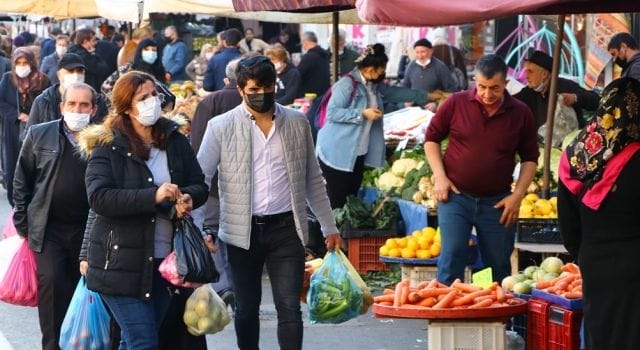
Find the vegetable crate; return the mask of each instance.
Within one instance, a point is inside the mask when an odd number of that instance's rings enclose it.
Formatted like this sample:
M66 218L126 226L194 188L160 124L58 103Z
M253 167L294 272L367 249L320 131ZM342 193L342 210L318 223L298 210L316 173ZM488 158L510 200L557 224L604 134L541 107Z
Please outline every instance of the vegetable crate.
M429 281L437 278L437 271L438 269L436 265L421 266L403 265L401 267L402 280L406 279L410 279L410 287L414 287L418 285L421 281ZM472 272L469 266L466 266L464 274L464 283L471 283L471 276Z
M526 349L531 350L548 350L548 340L547 336L548 330L548 323L550 304L546 301L534 298L530 298L528 302L527 316L526 317L527 321L526 328L527 332L526 337Z
M429 321L428 328L428 350L435 350L467 349L480 350L502 350L506 349L506 328L504 323L500 322L451 322Z
M524 243L535 243L558 244L562 244L562 237L558 225L558 219L518 219L516 229L516 241Z
M548 350L580 350L580 330L582 319L582 312L569 310L558 306L550 306L549 313L549 317L547 326L548 338Z
M358 238L352 238L348 239L348 258L356 270L360 273L366 273L370 271L389 271L389 267L383 262L379 260L379 250L381 246L385 244L387 237L362 237Z

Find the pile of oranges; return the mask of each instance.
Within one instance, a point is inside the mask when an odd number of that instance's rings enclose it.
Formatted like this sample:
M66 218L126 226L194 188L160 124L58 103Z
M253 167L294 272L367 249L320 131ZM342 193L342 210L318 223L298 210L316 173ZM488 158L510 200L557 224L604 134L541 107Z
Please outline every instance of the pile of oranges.
M430 227L426 227L421 230L416 230L409 236L398 238L388 238L385 243L379 250L380 256L393 257L427 259L435 258L440 255L441 249L441 240L440 231Z

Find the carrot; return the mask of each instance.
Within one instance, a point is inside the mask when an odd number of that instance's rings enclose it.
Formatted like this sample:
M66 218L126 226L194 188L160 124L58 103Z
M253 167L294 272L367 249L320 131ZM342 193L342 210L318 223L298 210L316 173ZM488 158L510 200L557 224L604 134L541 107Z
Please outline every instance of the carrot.
M573 291L571 292L567 292L562 294L563 297L569 299L579 299L583 297L583 295L581 291Z
M573 288L577 286L581 286L582 285L582 281L581 279L577 279L575 280L569 284L569 289Z
M416 292L410 292L407 299L408 303L414 304L422 300L422 297Z
M430 281L428 281L427 285L423 288L430 288L428 289L434 288L438 288L438 283L437 279L433 279Z
M374 297L374 301L375 303L388 302L393 302L394 300L394 295L390 294L386 294L388 295L382 295Z
M576 264L572 263L567 263L561 267L561 271L562 271L579 274L580 272L579 268Z
M456 296L459 292L458 290L454 289L453 289L440 300L439 300L437 304L433 306L433 308L438 309L446 308L450 307Z
M480 302L478 301L487 300L495 300L496 297L493 295L487 295L483 296L477 297L473 299L473 304Z
M494 302L493 300L485 299L487 300L483 300L468 307L471 309L488 307L492 305Z
M561 280L563 281L558 282L555 286L556 291L564 291L568 289L569 283L565 280Z
M484 288L477 286L460 282L456 282L454 281L451 286L451 288L454 288L459 290L463 292L470 293L482 290ZM459 281L459 278L458 280L455 281Z
M445 294L449 293L452 289L447 287L448 288L436 288L430 289L426 288L421 290L417 292L420 296L422 298L432 297L436 297L439 295Z
M481 290L473 292L470 293L465 295L460 298L453 301L452 306L460 306L468 304L472 304L475 298L483 296L490 295L492 291L488 289L481 289Z
M406 304L408 301L408 296L410 292L409 290L409 286L407 285L403 285L401 291L400 304Z
M393 303L392 302L384 301L382 302L380 302L379 305L388 306L393 306Z
M395 289L393 305L394 307L398 307L402 304L401 297L402 293L402 289L404 285L403 282L401 282L397 284Z
M437 299L433 297L429 297L429 298L422 299L417 305L423 306L426 307L430 307L434 306L437 302Z
M383 295L393 295L395 293L393 289L387 288L385 288L383 292Z
M497 286L496 289L496 300L501 303L505 301L506 299L504 290L499 286Z

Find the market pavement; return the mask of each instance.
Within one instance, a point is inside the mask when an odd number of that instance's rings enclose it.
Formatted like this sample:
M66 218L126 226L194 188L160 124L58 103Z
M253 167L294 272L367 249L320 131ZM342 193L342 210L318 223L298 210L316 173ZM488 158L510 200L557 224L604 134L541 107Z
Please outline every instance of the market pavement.
M317 324L313 325L309 323L306 305L303 305L304 333L303 349L308 350L326 350L330 349L351 350L394 350L427 349L426 320L391 319L377 319L370 312L357 318L338 325ZM40 341L40 333L36 308L10 305L0 302L0 350L32 350L41 348ZM260 312L261 328L260 347L265 350L277 350L278 346L276 333L277 319L268 277L264 274L262 284L263 300ZM217 334L207 336L208 350L227 350L236 349L233 321L224 330ZM0 226L4 226L10 207L6 199L6 192L0 188Z

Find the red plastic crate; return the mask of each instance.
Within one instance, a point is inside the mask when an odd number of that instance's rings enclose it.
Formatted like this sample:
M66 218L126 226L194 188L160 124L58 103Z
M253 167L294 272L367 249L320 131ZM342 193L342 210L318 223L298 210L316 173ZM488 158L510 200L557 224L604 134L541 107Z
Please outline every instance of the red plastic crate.
M348 238L348 257L356 270L360 273L366 273L370 271L388 271L389 267L383 262L379 260L379 250L381 246L385 244L387 237L362 237L358 238Z
M555 305L550 307L549 312L548 331L548 350L580 350L580 330L582 318L582 311L573 311Z
M549 303L543 300L535 298L530 298L528 304L526 330L526 350L548 350L548 319L550 307Z

